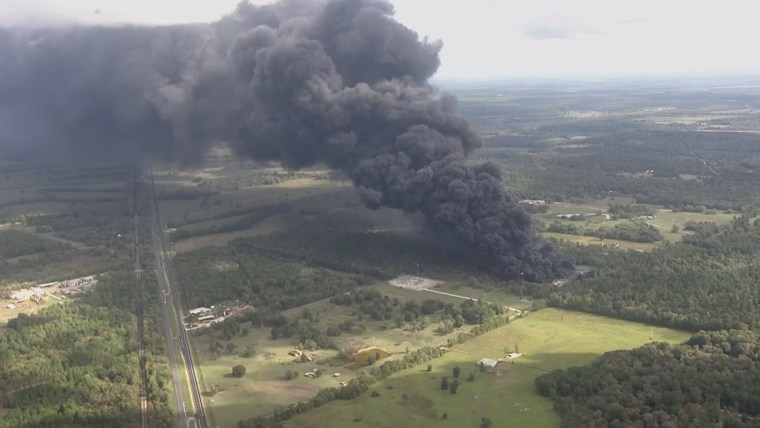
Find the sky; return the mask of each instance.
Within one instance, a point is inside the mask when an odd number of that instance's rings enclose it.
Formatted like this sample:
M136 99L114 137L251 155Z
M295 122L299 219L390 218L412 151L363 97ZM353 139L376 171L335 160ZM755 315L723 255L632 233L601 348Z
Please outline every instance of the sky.
M391 0L396 9L396 19L430 40L443 40L442 63L436 79L486 79L532 77L676 76L739 74L760 74L760 55L756 54L755 47L760 38L760 25L755 24L760 12L760 1L746 0ZM0 25L60 25L68 23L101 24L127 23L160 24L214 21L234 9L239 0L0 0ZM269 2L264 0L252 0L259 4Z

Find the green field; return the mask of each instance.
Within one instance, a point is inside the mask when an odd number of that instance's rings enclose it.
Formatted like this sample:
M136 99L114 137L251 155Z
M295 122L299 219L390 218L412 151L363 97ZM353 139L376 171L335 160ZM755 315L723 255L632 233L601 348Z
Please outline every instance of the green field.
M586 245L610 245L613 241L619 244L619 248L643 251L649 251L665 244L679 241L690 232L684 229L688 222L707 222L722 225L728 224L735 218L735 214L731 214L719 212L709 212L701 213L669 210L657 205L645 205L655 212L653 218L642 219L648 224L657 229L662 235L664 240L652 243L630 242L614 239L603 240L593 236L585 236L560 233L544 232L544 236L564 241ZM611 204L632 203L631 198L618 197L594 200L578 203L561 203L551 204L546 213L536 215L535 218L539 219L547 224L555 222L574 225L580 229L606 229L630 222L626 219L612 219L607 213ZM586 216L585 220L575 221L562 218L557 216L579 214Z
M334 350L324 349L306 353L315 358L311 364L298 362L286 353L298 345L296 338L271 340L269 328L250 328L248 335L234 337L229 341L221 339L218 333L214 333L218 341L224 344L233 343L236 349L233 353L216 356L209 349L211 335L196 335L193 340L207 389L214 387L222 390L208 399L215 422L221 427L234 426L238 420L270 412L280 405L309 398L322 388L338 386L340 381L346 381L358 375L359 371L349 367L349 362L332 363L327 361L338 353ZM460 332L470 330L470 325L446 335L435 334L438 323L438 315L430 315L425 329L412 331L395 327L392 320L379 321L358 317L357 308L335 305L326 299L284 311L283 315L292 320L302 318L306 311L314 317L309 323L321 330L348 320L354 320L366 326L366 331L357 335L343 334L334 338L339 348L359 349L376 346L394 353L393 358L402 358L406 352L428 345L443 345ZM399 298L402 302L432 299L459 305L464 301L459 298L432 293L403 289L382 282L369 286L392 298ZM464 286L449 286L445 291L475 298L485 297L498 302L524 308L531 305L521 301L518 297L494 291L488 292ZM316 367L327 369L329 375L314 379L305 378L302 374ZM246 366L247 375L239 379L228 376L232 366L239 364ZM251 359L240 356L248 346L254 347L256 354ZM300 374L292 380L284 380L285 370L296 370ZM333 372L341 372L339 379L330 377ZM252 400L258 404L254 409L250 405Z
M559 418L553 411L552 402L534 392L533 381L537 376L554 369L587 364L606 351L633 348L653 340L677 343L685 341L689 333L570 311L546 309L455 347L453 351L433 362L433 372L427 373L424 367L403 371L376 385L358 399L350 401L337 401L303 414L287 422L285 427L326 428L350 426L355 427L461 427L478 426L481 417L488 417L498 426L533 427L559 427ZM475 362L482 358L502 358L506 350L512 352L516 345L525 356L516 360L514 364L502 363L492 371L480 373ZM460 387L456 395L439 389L442 375L451 378L452 369L456 366L461 368ZM472 383L465 380L470 373L475 373L475 379ZM374 390L378 391L380 397L371 397ZM449 414L446 420L441 416L445 413Z

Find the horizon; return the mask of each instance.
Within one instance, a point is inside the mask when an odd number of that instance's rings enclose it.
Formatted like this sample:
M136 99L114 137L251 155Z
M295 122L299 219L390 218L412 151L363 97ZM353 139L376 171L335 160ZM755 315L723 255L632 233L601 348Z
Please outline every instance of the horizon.
M747 40L760 40L760 27L753 25L752 19L760 10L760 4L739 0L720 2L674 0L667 2L643 1L632 5L622 1L576 0L569 1L543 0L527 5L512 1L475 0L467 2L459 0L394 0L395 18L423 38L442 41L441 65L433 80L442 81L560 78L578 79L649 77L739 77L760 73L760 59L746 50ZM28 27L63 26L75 24L92 26L135 25L164 25L214 22L234 10L237 0L225 0L216 2L167 0L158 5L142 0L74 0L61 4L52 0L9 1L0 4L0 27ZM256 0L252 4L266 4L272 1Z

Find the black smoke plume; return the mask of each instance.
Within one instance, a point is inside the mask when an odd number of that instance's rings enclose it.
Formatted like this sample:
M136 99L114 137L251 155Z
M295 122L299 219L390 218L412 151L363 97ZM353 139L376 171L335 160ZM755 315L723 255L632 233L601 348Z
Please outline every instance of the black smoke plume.
M200 158L210 143L227 142L239 155L259 160L273 160L295 169L321 162L350 176L367 208L390 207L423 214L437 227L456 238L461 245L503 278L545 281L562 275L573 266L558 256L550 245L531 237L531 217L504 191L499 169L492 165L471 165L465 157L482 143L467 120L456 113L456 99L438 93L426 82L438 69L441 42L429 42L393 19L393 6L384 0L283 1L261 7L242 2L232 14L213 24L160 27L103 27L13 28L0 30L0 146L55 155L95 157L100 155L133 156L152 152L188 161Z

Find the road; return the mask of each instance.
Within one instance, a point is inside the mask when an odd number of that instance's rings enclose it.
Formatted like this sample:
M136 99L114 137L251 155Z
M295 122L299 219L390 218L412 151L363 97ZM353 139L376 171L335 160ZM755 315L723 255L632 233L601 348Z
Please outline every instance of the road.
M467 300L473 300L478 301L479 299L461 295L459 295L432 289L430 288L424 288L409 286L399 285L391 283L395 287L407 289L417 291L421 291L439 294L462 299ZM513 307L503 306L509 310L515 312L515 314L509 316L509 319L512 320L517 317L521 316L523 311L519 309ZM487 304L493 304L489 301L486 301Z
M181 384L176 359L176 354L171 326L171 319L165 296L166 284L167 281L165 272L163 268L163 255L160 250L160 246L158 243L156 227L155 221L151 221L152 246L156 265L159 290L159 298L164 326L164 333L166 341L170 367L172 373L173 387L175 397L178 416L178 426L182 428L187 427L187 417Z
M174 349L174 342L171 336L171 314L173 312L178 331L180 350L189 383L196 423L199 428L208 428L207 420L195 368L190 342L186 331L184 327L182 306L179 298L177 282L172 262L169 256L168 247L162 224L156 195L154 179L151 168L150 176L151 188L154 210L154 219L151 223L153 249L155 254L159 280L164 298L160 299L167 333L167 341L172 343L169 349L171 358L175 357ZM187 415L182 398L182 390L178 386L178 372L175 381L175 389L178 401L178 410L180 414L180 427L187 427ZM172 364L173 376L178 371L175 360ZM173 310L169 310L170 304Z
M141 428L148 428L147 400L147 377L146 362L144 350L144 316L142 301L141 276L140 275L142 271L140 259L139 242L139 222L137 198L139 172L139 168L135 168L133 180L133 196L134 226L134 248L135 270L136 292L136 306L138 350L140 381L139 408L140 406L140 424Z

